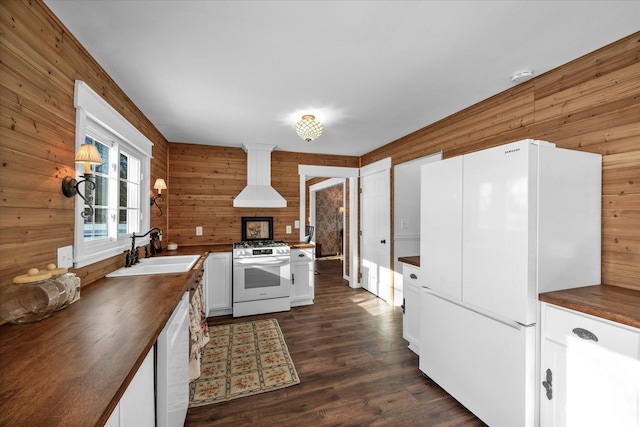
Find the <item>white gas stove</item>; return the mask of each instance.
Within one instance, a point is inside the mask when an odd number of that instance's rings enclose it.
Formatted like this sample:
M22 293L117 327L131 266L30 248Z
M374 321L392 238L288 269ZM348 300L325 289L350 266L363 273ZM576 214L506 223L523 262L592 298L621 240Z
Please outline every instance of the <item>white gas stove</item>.
M235 317L283 311L288 311L290 307L290 290L291 286L290 265L290 247L285 242L269 240L250 240L234 243L233 254L233 316Z

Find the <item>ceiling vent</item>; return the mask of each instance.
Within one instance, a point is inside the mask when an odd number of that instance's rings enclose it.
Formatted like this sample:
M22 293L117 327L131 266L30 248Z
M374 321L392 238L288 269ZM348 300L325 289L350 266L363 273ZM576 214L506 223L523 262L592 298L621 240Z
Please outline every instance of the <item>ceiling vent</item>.
M233 207L254 208L281 208L287 206L287 202L271 185L271 153L276 145L254 144L244 144L244 149L247 153L247 186L236 197L233 202Z

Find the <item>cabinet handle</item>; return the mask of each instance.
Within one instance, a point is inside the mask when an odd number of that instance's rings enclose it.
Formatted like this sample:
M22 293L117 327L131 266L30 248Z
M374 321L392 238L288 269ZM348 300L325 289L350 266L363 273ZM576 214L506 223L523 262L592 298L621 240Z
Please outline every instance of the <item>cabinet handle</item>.
M410 276L411 279L417 279L417 275L416 275L413 273L411 273Z
M596 335L589 331L585 329L581 328L576 328L571 331L575 334L580 338L586 340L590 340L598 343L598 339Z
M542 382L543 387L546 389L546 396L548 400L552 400L552 372L549 368L546 371L546 380Z
M380 243L382 244L386 244L386 238L385 240L381 240Z
M291 275L292 279L292 285L296 284L295 283L295 275L293 274Z
M405 314L405 298L403 298L403 301L401 306L402 310L402 313Z
M305 254L301 253L297 256L300 257L305 257Z

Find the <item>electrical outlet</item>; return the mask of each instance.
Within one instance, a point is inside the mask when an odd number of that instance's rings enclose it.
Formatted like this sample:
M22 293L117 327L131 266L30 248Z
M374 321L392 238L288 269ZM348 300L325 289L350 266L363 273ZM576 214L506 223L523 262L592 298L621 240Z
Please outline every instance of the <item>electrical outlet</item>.
M409 228L409 224L407 219L401 219L401 227L402 229L406 229Z
M196 229L196 236L202 236L203 234L203 227L201 226L197 226Z
M292 230L291 225L287 225L286 228L286 234L291 234Z
M299 220L295 220L294 224L294 228L299 229L300 227L300 222Z
M57 268L69 268L73 267L73 246L62 247L57 249Z

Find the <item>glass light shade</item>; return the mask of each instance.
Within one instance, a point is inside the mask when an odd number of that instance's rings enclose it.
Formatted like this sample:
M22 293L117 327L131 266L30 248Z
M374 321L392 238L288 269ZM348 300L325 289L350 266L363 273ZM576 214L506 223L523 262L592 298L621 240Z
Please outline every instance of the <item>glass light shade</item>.
M322 135L323 129L323 125L316 121L314 115L303 115L301 121L297 122L296 127L296 132L300 137L308 142L316 139Z
M163 180L165 179L156 179L156 180L154 184L154 188L159 191L157 192L160 194L163 189L167 189L167 186L165 181Z
M99 165L103 163L103 161L96 147L96 146L88 144L82 144L79 150L76 155L75 160L76 163L84 163L84 171L86 175L91 173L90 165Z

